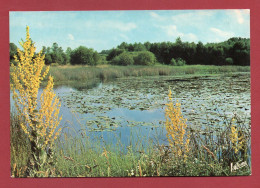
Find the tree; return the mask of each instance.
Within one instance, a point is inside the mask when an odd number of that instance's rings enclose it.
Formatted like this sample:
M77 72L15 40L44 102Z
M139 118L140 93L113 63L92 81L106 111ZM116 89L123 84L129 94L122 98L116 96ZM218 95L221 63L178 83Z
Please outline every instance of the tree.
M72 51L73 50L69 47L68 46L65 52L66 56L66 60L67 60L66 64L69 64L71 61L70 56Z
M134 43L133 47L134 49L134 51L145 51L146 49L146 48L143 44L139 42L140 43Z
M124 52L126 50L115 48L113 48L109 53L107 57L107 61L111 61L113 59L117 56Z
M154 65L156 61L156 57L155 56L152 52L146 51L142 52L140 52L134 59L134 64L137 65Z
M123 53L122 53L118 56L117 56L112 60L112 64L119 65L124 65L124 66L128 65L132 65L134 62L132 55L128 54L130 53L125 52Z
M199 41L196 46L196 53L194 57L194 64L206 64L205 62L207 58L204 57L208 54L206 54L206 49L202 42Z
M42 48L42 54L46 54L47 50L47 49L44 45Z
M62 47L59 47L57 43L53 43L53 45L51 49L51 55L52 63L56 63L60 65L66 64L65 60L64 59L64 53Z
M96 65L97 63L98 65L101 60L102 59L98 52L95 51L93 54L93 59L95 63L96 61Z
M151 45L152 44L148 41L149 42L145 42L144 45L146 49L146 50L150 51Z
M78 64L85 65L97 65L98 63L99 58L99 54L95 51L93 49L87 48L83 46L80 46L71 52L71 57L70 55L71 60L71 64L74 65Z
M128 44L126 42L122 42L118 47L118 49L126 50L127 52L128 48Z
M233 55L233 59L235 63L235 64L240 65L249 65L250 63L250 49L248 45L244 42L240 40L235 42L232 48Z

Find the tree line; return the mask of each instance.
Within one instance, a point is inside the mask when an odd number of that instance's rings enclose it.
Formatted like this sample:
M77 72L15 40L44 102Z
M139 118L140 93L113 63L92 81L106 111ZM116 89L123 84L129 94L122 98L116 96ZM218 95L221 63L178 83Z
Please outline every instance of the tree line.
M50 47L43 46L42 53L45 54L45 63L48 65L64 65L69 64L74 65L78 64L85 65L110 64L119 65L153 65L157 63L169 65L180 66L185 64L190 65L198 64L205 65L242 65L240 66L250 65L250 39L246 38L234 37L223 42L215 43L210 43L204 44L201 42L196 43L192 42L184 42L178 37L175 42L161 42L153 43L149 42L141 43L129 43L123 42L115 48L104 50L99 53L93 49L81 46L73 50L69 47L65 51L55 43ZM10 43L10 62L14 64L14 57L17 53L17 47L14 43Z

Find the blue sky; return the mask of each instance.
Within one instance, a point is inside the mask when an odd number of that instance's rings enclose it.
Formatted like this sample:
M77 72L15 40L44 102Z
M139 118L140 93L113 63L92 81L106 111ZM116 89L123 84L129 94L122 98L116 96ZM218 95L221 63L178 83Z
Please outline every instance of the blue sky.
M81 45L100 51L104 49L110 49L124 42L130 43L139 42L156 42L169 41L174 42L177 37L181 37L182 41L196 42L200 41L204 43L211 42L220 42L228 39L231 37L241 37L250 38L250 11L246 9L231 10L174 10L166 11L162 10L144 11L79 11L25 12L10 12L10 42L14 43L19 47L18 42L25 38L25 29L28 24L30 31L31 37L39 51L44 46L51 46L55 42L65 50L68 46L74 49Z

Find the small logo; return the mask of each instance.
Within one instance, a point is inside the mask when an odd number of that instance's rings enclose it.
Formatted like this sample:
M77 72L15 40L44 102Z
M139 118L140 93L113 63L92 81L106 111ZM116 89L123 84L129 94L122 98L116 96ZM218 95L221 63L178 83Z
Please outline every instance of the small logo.
M231 163L231 172L234 171L235 171L246 166L248 166L247 162L246 161L239 163L240 162L236 163L233 167L233 163Z

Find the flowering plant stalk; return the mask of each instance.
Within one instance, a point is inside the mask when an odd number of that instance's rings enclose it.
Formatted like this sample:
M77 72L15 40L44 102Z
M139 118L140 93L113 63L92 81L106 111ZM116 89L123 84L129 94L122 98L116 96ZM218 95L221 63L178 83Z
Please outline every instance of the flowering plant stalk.
M231 124L229 138L231 142L232 148L233 152L234 150L235 157L236 159L239 155L243 155L241 157L245 158L246 160L247 156L247 145L246 141L245 134L242 130L241 127L237 127L235 124L235 120L233 117Z
M190 135L187 131L187 126L186 121L187 121L183 116L181 110L181 105L177 100L176 104L173 103L172 94L171 90L169 90L169 94L168 95L169 99L169 103L166 104L165 115L166 121L165 123L166 127L167 135L166 135L168 139L170 147L171 147L175 157L178 158L184 158L184 162L185 161L190 150L190 145L189 147L190 139Z
M52 149L54 141L59 134L61 129L57 129L61 119L59 116L60 102L53 90L53 77L49 76L47 85L40 96L40 100L38 100L38 96L41 82L47 75L49 71L49 66L44 69L45 65L44 60L44 55L41 50L38 54L35 53L36 49L30 37L29 28L27 25L26 30L26 41L19 42L23 50L17 49L18 55L14 57L17 64L17 66L11 65L13 70L11 73L11 88L15 105L16 112L19 118L23 120L20 126L30 140L32 157L28 161L28 168L32 170L33 174L47 163L47 160L52 158Z

